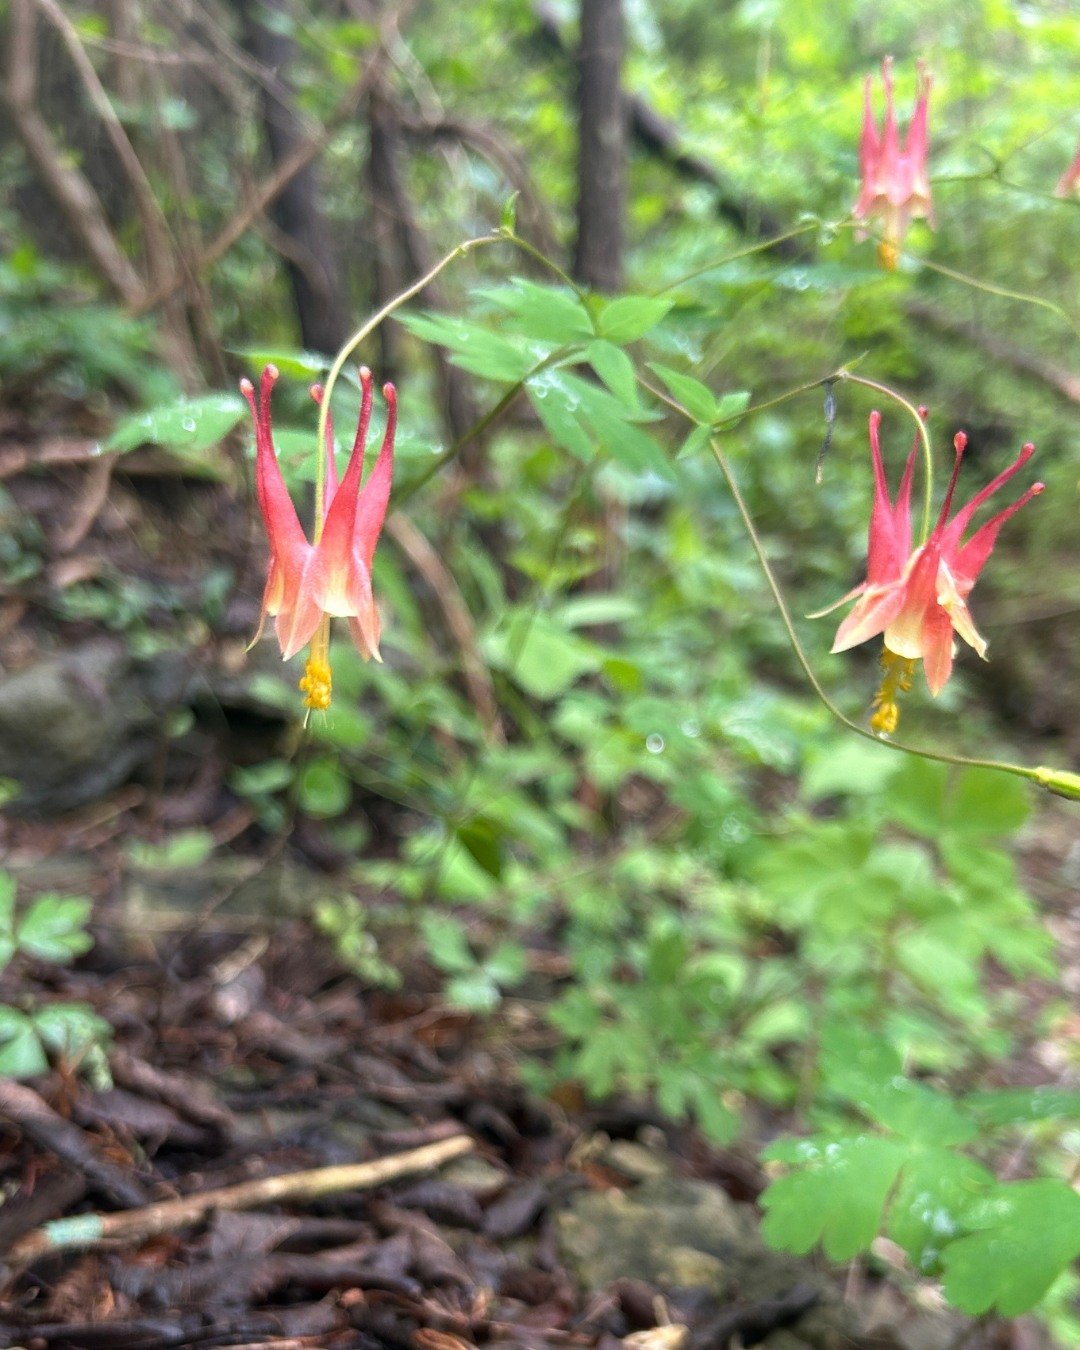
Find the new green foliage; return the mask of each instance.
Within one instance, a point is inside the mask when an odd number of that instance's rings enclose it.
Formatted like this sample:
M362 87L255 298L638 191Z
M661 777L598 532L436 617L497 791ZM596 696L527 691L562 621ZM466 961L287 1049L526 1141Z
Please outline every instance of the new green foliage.
M103 1051L111 1035L108 1024L83 1003L39 1003L25 996L14 1004L0 1004L0 1073L16 1078L32 1077L48 1071L51 1054L81 1068L97 1086L109 1086L109 1074ZM11 875L0 870L0 971L28 960L65 965L93 946L86 926L92 904L88 898L47 892L20 906L16 902L16 885Z

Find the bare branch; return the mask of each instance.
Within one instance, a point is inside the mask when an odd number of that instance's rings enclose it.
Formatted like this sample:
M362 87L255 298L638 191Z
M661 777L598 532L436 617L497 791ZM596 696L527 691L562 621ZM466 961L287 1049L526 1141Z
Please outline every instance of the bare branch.
M950 336L958 337L982 350L999 363L1023 374L1032 376L1072 403L1080 403L1080 374L1037 355L994 333L990 333L977 323L959 319L931 304L918 300L909 300L905 306L907 313L918 322L925 323Z
M519 149L495 127L482 122L447 116L432 120L412 118L402 113L402 128L411 136L436 140L451 139L476 152L501 173L509 187L519 194L519 231L549 258L560 252L550 214L532 176L526 159Z
M300 144L280 166L262 182L244 205L190 264L193 273L202 273L231 249L287 185L320 154L335 133L353 114L369 90L375 76L378 57L376 53L320 131ZM159 306L185 287L189 277L184 273L176 273L140 299L133 309L134 314L142 314Z
M145 291L138 273L117 244L100 201L89 181L69 160L35 105L37 51L34 0L11 0L7 67L0 94L28 159L60 211L76 239L106 283L124 303L135 306Z

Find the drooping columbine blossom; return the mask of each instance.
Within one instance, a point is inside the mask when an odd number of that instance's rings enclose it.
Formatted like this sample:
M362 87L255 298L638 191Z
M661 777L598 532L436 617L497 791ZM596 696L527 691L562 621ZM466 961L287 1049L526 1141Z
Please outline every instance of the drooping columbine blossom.
M372 560L389 501L396 422L396 393L391 383L382 388L388 409L385 433L376 463L361 488L365 444L372 408L372 373L361 368L361 405L357 432L344 476L338 484L334 464L332 424L328 422L326 504L321 525L309 543L285 484L273 443L270 398L279 372L270 364L263 370L258 403L251 380L243 379L239 386L251 409L256 435L256 490L271 550L257 641L268 614L272 616L283 659L289 659L310 642L311 649L300 686L308 708L326 709L331 702L332 682L329 658L329 617L348 617L351 636L363 659L379 658L380 622L371 587ZM311 392L317 404L322 400L322 388L313 385Z
M899 716L896 695L910 687L916 661L922 659L928 688L935 697L949 678L953 665L954 633L985 659L987 644L975 627L966 601L994 547L1002 524L1045 487L1037 481L1018 499L964 538L977 510L1028 462L1035 447L1026 443L1013 463L948 519L967 438L961 431L954 438L956 457L948 489L936 524L925 542L912 551L911 486L918 441L909 456L895 502L891 500L879 442L880 412L871 413L869 428L874 477L874 494L869 527L867 579L839 603L857 597L857 602L838 629L831 651L842 652L883 633L885 673L870 722L874 729L886 734L895 730Z
M1080 147L1079 145L1076 154L1070 165L1063 174L1055 189L1055 196L1065 198L1072 194L1080 194Z
M884 234L877 253L881 264L890 271L896 269L901 245L912 219L925 218L933 229L934 219L926 162L928 143L928 100L932 80L922 63L918 63L917 100L905 142L901 145L895 113L891 57L886 57L882 68L886 99L885 121L882 131L878 132L872 105L873 76L868 76L865 83L863 123L859 151L862 188L852 212L856 220L880 220Z

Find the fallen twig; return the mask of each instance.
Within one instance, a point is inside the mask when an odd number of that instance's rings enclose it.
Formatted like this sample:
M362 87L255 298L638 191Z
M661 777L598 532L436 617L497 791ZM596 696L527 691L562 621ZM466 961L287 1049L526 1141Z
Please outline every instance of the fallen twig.
M480 653L476 630L470 613L452 575L426 537L402 513L393 513L386 522L387 531L431 587L443 612L447 625L460 651L463 677L470 697L481 721L488 744L505 744L499 717L499 712L489 670Z
M148 1197L143 1183L121 1167L100 1156L84 1131L61 1116L33 1089L10 1080L0 1079L0 1118L6 1118L41 1146L79 1171L94 1185L118 1203L127 1206L144 1205ZM34 1234L28 1234L22 1241L28 1241ZM34 1232L47 1231L49 1225Z
M240 1210L284 1200L307 1200L348 1190L370 1189L409 1174L434 1168L473 1149L473 1140L460 1135L413 1150L363 1163L331 1166L297 1173L273 1176L112 1214L90 1213L56 1221L30 1232L11 1247L7 1261L22 1264L50 1252L95 1246L110 1240L140 1241L197 1221L211 1210Z

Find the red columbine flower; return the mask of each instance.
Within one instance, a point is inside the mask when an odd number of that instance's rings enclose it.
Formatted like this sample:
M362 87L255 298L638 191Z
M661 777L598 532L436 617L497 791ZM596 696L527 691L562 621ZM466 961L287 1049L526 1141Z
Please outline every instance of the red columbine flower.
M879 260L889 271L896 268L901 244L911 220L924 217L933 228L933 210L926 164L928 137L928 102L931 80L922 63L918 63L917 100L905 143L901 146L895 114L891 57L886 57L882 66L886 100L884 130L879 134L873 115L872 92L873 76L865 80L864 113L859 153L862 184L852 215L858 220L880 218L885 236L878 249Z
M270 561L257 640L269 613L285 660L311 642L311 651L300 686L307 708L326 709L331 701L331 672L329 662L329 616L347 617L353 641L364 659L379 658L380 623L371 588L371 567L376 544L384 522L390 493L396 420L396 393L391 383L383 387L389 413L379 455L362 489L361 484L366 439L372 408L372 376L365 367L360 372L362 394L358 428L344 477L338 485L334 464L332 424L328 423L326 505L322 521L316 524L313 542L309 542L286 488L272 440L271 393L279 374L271 364L263 370L258 406L251 381L243 379L239 386L251 409L255 425L257 494L270 546ZM322 387L312 386L312 397L321 403Z
M1017 459L948 519L967 438L962 431L954 437L955 463L938 521L924 544L911 551L911 487L918 440L909 455L895 503L891 500L882 460L879 438L880 412L871 413L869 427L874 477L874 495L869 528L867 580L837 603L858 597L857 602L838 629L831 651L842 652L883 632L885 675L870 722L875 730L887 733L895 730L899 715L895 694L910 687L915 661L922 659L927 683L933 696L938 694L951 674L955 633L985 659L986 642L976 630L966 601L993 549L1002 524L1045 487L1037 481L1019 499L987 521L965 540L964 536L977 510L1027 463L1035 447L1025 443Z

